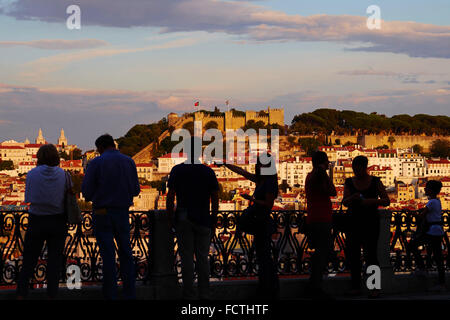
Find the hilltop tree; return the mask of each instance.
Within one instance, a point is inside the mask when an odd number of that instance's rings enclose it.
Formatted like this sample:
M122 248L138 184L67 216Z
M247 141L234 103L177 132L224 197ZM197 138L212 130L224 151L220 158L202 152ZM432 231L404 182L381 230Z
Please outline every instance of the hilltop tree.
M423 153L423 149L424 149L421 145L417 144L416 144L413 146L412 147L413 152L417 154L421 154Z
M298 142L299 144L305 152L308 157L311 157L314 152L317 151L318 147L320 146L320 142L317 140L313 138L299 138Z
M148 145L153 142L157 142L159 137L165 130L169 129L167 119L164 118L158 122L147 125L136 125L129 130L124 137L117 139L118 146L121 152L129 156L134 156L138 152Z
M390 145L390 148L393 149L393 144L394 144L396 140L394 136L389 136L388 141Z
M287 141L291 146L295 144L296 138L293 136L288 136L287 139Z
M390 118L376 113L367 114L362 112L358 112L346 110L340 111L333 109L318 109L312 112L296 115L293 120L290 129L291 132L297 132L301 134L321 133L330 135L333 132L338 135L343 134L353 134L357 133L368 134L422 134L433 135L431 134L446 135L450 135L450 117L444 116L433 116L421 114L412 116L408 115L396 115Z
M7 160L1 161L0 159L0 171L9 170L13 170L14 168L13 162L9 160Z
M430 148L431 154L434 157L446 158L450 157L450 141L441 139L436 139L438 140L434 140Z

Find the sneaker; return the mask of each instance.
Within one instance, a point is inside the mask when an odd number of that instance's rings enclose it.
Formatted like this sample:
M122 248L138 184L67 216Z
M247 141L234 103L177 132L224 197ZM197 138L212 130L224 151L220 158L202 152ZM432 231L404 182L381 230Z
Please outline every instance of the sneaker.
M438 284L434 286L429 289L430 292L445 292L447 291L445 285L443 284Z

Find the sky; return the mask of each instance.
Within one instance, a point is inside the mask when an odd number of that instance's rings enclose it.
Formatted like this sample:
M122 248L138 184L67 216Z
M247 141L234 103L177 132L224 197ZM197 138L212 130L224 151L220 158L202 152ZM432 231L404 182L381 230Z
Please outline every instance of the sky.
M313 1L291 0L237 1L213 0L76 0L0 0L0 140L34 140L40 127L49 142L55 143L62 127L70 143L76 144L84 150L92 149L96 137L107 132L117 138L124 135L133 125L155 122L173 112L181 113L195 111L194 103L199 100L202 109L227 109L224 101L230 100L230 108L260 110L268 107L285 109L285 123L290 124L294 115L320 108L331 108L388 114L412 114L450 115L450 2L446 0L421 1L413 0L317 0ZM67 28L67 7L75 3L81 8L81 30ZM380 29L369 29L367 8L373 4L380 8L381 22Z

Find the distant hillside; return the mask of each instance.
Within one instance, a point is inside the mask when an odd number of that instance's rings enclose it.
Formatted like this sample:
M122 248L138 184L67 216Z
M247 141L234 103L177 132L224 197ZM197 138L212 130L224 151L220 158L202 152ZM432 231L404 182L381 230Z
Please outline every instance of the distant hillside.
M337 135L353 134L358 133L390 133L399 135L403 134L450 135L450 117L446 116L432 116L424 114L419 114L412 116L404 114L389 117L375 113L368 114L361 112L349 111L347 110L341 111L333 109L318 109L314 111L297 115L293 119L290 128L290 132L297 132L301 134L310 134L313 132L329 134L333 131Z
M158 122L146 125L141 124L133 126L124 136L116 140L118 144L120 151L125 154L131 157L151 143L157 141L159 136L168 128L167 118L164 118Z
M290 133L296 132L303 135L308 135L314 132L319 133L330 134L334 131L335 135L343 135L361 133L376 133L395 134L399 135L403 134L450 135L450 117L446 116L433 116L422 114L412 116L406 115L397 115L390 117L374 113L368 114L362 112L348 111L346 110L342 111L331 109L318 109L312 112L299 114L295 116L290 127ZM133 156L153 142L158 142L158 139L163 132L169 128L167 119L164 118L156 123L146 125L142 124L133 126L125 135L117 140L121 152L130 156ZM170 151L174 144L169 137L165 137L152 152L153 156L162 155ZM255 129L259 128L255 123L248 122L244 128L246 129L255 125ZM209 112L213 115L220 114L220 110ZM233 112L241 112L234 109ZM260 127L264 127L262 123Z

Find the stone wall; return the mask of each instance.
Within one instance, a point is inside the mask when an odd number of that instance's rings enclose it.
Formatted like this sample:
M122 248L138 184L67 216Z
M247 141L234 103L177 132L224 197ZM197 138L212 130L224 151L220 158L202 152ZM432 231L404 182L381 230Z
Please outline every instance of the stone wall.
M374 148L378 146L387 145L390 147L391 145L388 140L390 136L392 136L395 138L395 142L392 144L393 148L410 148L416 144L421 145L424 149L425 152L428 152L431 145L434 140L440 139L444 139L450 141L450 137L440 136L432 136L412 135L364 135L358 137L358 144L368 148Z

